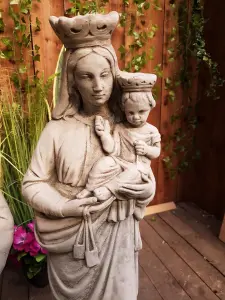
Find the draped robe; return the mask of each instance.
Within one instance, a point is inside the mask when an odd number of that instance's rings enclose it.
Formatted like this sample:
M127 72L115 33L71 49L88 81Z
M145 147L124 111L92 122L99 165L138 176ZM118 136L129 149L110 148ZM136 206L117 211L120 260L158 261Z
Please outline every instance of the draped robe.
M94 117L83 117L77 114L75 116L49 122L42 133L23 182L23 193L25 198L35 211L36 218L35 232L39 243L49 251L48 258L48 269L50 284L55 299L62 300L136 300L138 291L138 252L140 240L138 223L133 214L128 214L123 221L118 218L117 222L110 222L108 218L110 211L114 207L110 206L91 215L91 227L100 262L89 268L85 259L76 258L75 247L84 217L63 217L61 209L63 203L75 198L76 194L85 187L90 170L95 162L104 155L100 142L94 131ZM139 208L142 212L149 202L147 198ZM91 249L84 249L88 252ZM120 217L120 212L116 212Z

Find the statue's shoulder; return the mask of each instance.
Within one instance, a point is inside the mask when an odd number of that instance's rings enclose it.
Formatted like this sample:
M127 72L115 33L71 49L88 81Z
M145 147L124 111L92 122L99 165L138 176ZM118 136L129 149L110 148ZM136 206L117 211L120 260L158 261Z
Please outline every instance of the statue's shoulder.
M52 137L58 137L60 136L67 131L70 126L71 126L68 121L64 119L60 119L56 120L52 119L54 120L50 120L46 125L43 131L43 133L48 135Z
M158 129L156 129L158 128L153 125L148 123L147 122L145 126L147 130L151 133L159 133Z

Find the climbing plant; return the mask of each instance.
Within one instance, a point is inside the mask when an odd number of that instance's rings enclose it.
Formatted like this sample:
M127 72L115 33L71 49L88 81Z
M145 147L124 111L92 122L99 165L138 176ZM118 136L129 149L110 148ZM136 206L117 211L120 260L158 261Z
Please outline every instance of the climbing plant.
M126 43L119 46L120 59L124 62L124 70L138 72L143 70L151 62L155 62L156 47L155 42L160 31L159 24L150 22L151 12L159 14L159 18L166 19L169 12L175 23L164 32L167 47L161 62L154 63L152 70L163 81L164 95L165 99L160 100L170 106L170 110L174 110L169 120L172 134L163 137L164 143L164 150L163 161L169 175L172 179L178 174L188 168L193 160L199 157L199 153L195 146L194 134L198 124L196 115L192 89L193 84L196 80L199 68L203 63L208 69L211 79L207 95L213 99L217 99L217 88L223 84L223 80L220 76L217 65L206 50L206 44L204 38L204 2L200 0L168 0L169 5L162 7L162 1L156 0L123 0L120 13L120 26L125 28L126 34ZM32 31L41 31L41 23L39 19L31 20L33 3L41 0L11 0L9 10L9 16L14 21L13 38L3 37L1 41L5 48L0 52L1 59L6 59L14 65L14 72L11 77L16 88L25 91L36 85L35 81L39 80L38 72L35 68L35 62L40 60L39 46L34 44L32 40ZM109 0L84 1L76 0L68 0L70 8L64 13L68 16L90 13L107 13L109 9ZM29 81L27 61L25 61L24 51L29 52L33 66L33 81ZM179 59L181 65L180 70L175 73L164 74L165 65L173 65ZM0 10L0 32L4 32L4 21ZM182 93L183 103L178 109L175 104ZM159 99L159 89L155 88L154 93L155 97ZM13 9L16 4L18 9Z
M32 30L37 32L41 30L41 21L37 18L31 23L32 0L14 0L9 2L8 16L14 24L10 33L8 29L9 36L5 34L5 29L4 20L1 14L0 30L2 34L0 55L1 63L1 70L0 79L2 83L0 91L0 139L1 137L0 150L1 170L3 175L1 179L1 188L8 202L16 225L27 223L33 218L33 211L25 202L21 192L21 184L25 173L31 160L31 156L41 133L46 123L50 118L50 106L48 102L48 94L51 87L54 76L50 77L45 83L42 75L39 75L35 68L35 62L40 60L39 46L33 43L32 36ZM4 64L9 68L3 68Z

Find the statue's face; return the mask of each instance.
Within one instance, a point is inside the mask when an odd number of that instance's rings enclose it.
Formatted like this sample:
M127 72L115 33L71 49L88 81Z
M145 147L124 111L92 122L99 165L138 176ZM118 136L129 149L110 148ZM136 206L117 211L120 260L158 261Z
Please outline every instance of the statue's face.
M109 99L112 92L113 86L113 78L110 66L108 61L103 57L94 53L92 53L87 56L80 59L77 64L74 72L75 82L76 87L80 93L83 101L84 106L87 105L101 106L106 103Z
M130 99L129 99L125 102L124 106L124 110L126 117L127 121L133 126L135 127L139 127L143 126L146 122L151 109L149 104L148 101L136 102L135 100L135 102Z

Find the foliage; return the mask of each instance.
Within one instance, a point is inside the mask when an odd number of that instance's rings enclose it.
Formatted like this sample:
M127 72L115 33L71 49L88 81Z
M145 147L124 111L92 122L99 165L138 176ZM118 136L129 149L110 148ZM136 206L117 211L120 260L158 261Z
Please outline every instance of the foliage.
M31 157L39 137L46 123L50 118L50 112L51 108L48 102L48 96L55 75L51 76L45 83L43 77L35 69L35 62L40 60L39 45L33 44L31 30L34 25L34 31L40 31L41 27L41 23L37 17L32 26L31 20L31 11L34 0L10 1L8 15L15 24L10 35L1 38L2 49L0 52L0 59L7 60L12 67L13 72L6 69L2 70L0 78L1 82L0 101L1 138L0 149L0 154L2 170L1 187L10 207L14 218L15 224L19 225L29 222L33 217L33 211L25 202L21 193L21 182L30 162ZM30 73L31 67L34 68L34 72ZM4 26L1 27L4 35Z
M181 124L176 129L172 135L167 138L166 149L167 154L164 158L164 163L170 177L173 178L178 174L189 168L193 161L200 158L200 151L196 148L195 137L195 131L198 125L198 120L196 116L195 106L196 100L193 99L193 87L199 72L199 68L203 65L207 68L211 79L210 85L206 91L206 95L210 97L214 100L218 100L217 89L223 85L224 81L219 72L217 63L213 61L206 49L206 44L204 36L204 27L205 23L204 14L204 8L203 1L199 0L191 0L190 2L183 0L176 6L174 2L172 9L175 10L178 24L179 36L178 50L174 57L179 57L180 53L182 56L182 67L179 74L175 74L174 79L168 78L165 79L165 87L173 88L174 96L176 95L176 89L181 84L183 92L184 104L171 115L171 125ZM179 81L179 85L175 83Z
M206 94L214 99L218 98L216 91L218 87L223 84L223 80L220 76L218 69L217 63L213 61L209 53L207 52L204 37L204 26L205 22L203 14L204 10L204 4L202 0L182 0L178 2L171 0L169 8L171 16L175 23L170 29L165 31L167 48L165 55L161 62L157 62L153 67L153 71L163 80L165 92L165 99L161 100L169 105L171 111L175 106L176 100L181 89L185 104L181 106L172 113L170 121L170 126L172 130L172 134L164 139L165 144L164 155L164 163L170 177L174 178L178 173L182 172L191 165L192 161L200 156L198 151L195 147L195 131L198 125L192 93L192 85L196 78L200 65L205 64L208 68L211 78L211 82ZM153 0L149 1L141 0L123 0L124 8L120 15L120 26L125 27L128 35L126 39L126 45L119 46L120 57L125 63L124 70L138 72L144 70L148 63L152 60L155 64L155 48L154 44L159 30L159 26L149 21L149 10L154 10L157 14L162 14L163 10L159 0ZM32 8L32 4L35 0L10 1L19 3L19 12L13 9L13 5L10 6L9 14L14 23L14 41L10 38L4 38L0 41L4 44L5 49L0 52L0 57L7 59L17 66L17 71L13 74L12 79L16 88L22 90L26 89L26 74L29 67L24 62L23 49L31 47L32 37L27 25L31 25L30 13ZM107 11L109 0L90 0L86 1L76 0L69 0L71 7L67 10L66 14L70 16L81 14L100 12L101 13ZM180 72L169 74L166 78L164 71L166 66L175 64L180 57L182 66ZM40 60L39 47L33 44L31 54L33 63ZM41 30L41 21L37 18L34 26L36 32ZM0 31L4 31L4 22L0 14ZM154 92L154 96L158 97L157 86ZM168 11L165 11L162 17L167 18ZM36 69L34 74L37 75ZM23 78L22 82L19 77ZM59 80L55 80L56 84Z
M25 265L27 277L30 279L37 275L45 266L46 262L46 258L47 250L43 249L37 241L34 234L34 223L30 222L25 226L15 226L14 231L13 247L10 254L16 256L18 261L21 261Z
M32 210L24 201L21 191L21 184L24 175L30 163L31 157L39 137L48 119L50 108L47 101L48 90L52 80L50 80L45 83L40 79L35 81L35 85L29 85L29 91L25 95L22 93L15 92L9 80L8 86L5 84L2 88L0 95L0 101L1 109L0 116L2 125L1 132L2 141L0 147L0 153L2 168L2 172L3 176L2 181L2 188L11 210L16 224L18 225L27 222L33 218ZM25 103L21 102L21 97Z

